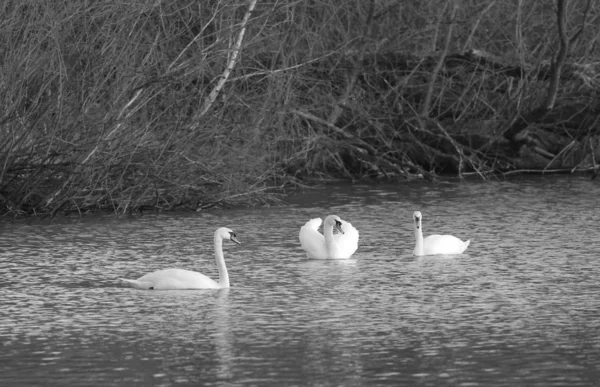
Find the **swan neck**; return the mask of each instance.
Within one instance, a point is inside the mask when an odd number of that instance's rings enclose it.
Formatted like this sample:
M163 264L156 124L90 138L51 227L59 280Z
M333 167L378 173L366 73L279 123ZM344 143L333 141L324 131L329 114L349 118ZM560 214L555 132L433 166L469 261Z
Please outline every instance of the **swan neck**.
M414 255L423 255L423 238L422 227L416 227L415 225L415 236L416 242L415 246Z
M324 235L327 247L331 252L331 247L336 244L335 243L333 231L333 225L326 223L324 227Z
M222 288L229 288L230 284L229 283L229 278L227 269L225 264L223 251L222 244L222 240L221 235L215 234L214 241L215 254L215 258L218 270L219 276L219 286Z

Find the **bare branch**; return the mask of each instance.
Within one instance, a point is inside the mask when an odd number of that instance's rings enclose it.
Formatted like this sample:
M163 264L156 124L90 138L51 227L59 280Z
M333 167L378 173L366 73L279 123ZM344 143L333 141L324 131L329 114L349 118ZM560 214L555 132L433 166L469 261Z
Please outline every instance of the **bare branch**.
M554 106L556 101L560 79L560 75L568 53L569 47L569 40L567 36L566 25L566 0L557 0L557 24L559 39L559 50L552 62L551 71L551 78L547 96L544 106L545 110L551 110Z
M457 3L453 1L452 8L449 25L446 37L445 45L443 50L439 57L438 61L431 75L429 87L426 94L422 107L421 111L421 115L425 117L429 116L430 107L434 89L436 84L437 77L443 66L446 55L447 56L452 38L454 22L454 19L458 8ZM442 17L441 15L439 19L441 21Z
M204 116L211 107L224 85L227 81L236 64L240 51L249 18L256 5L257 0L250 0L249 6L244 16L236 41L234 45L227 65L217 84L206 99L199 113L195 118L194 122L197 122L200 117Z

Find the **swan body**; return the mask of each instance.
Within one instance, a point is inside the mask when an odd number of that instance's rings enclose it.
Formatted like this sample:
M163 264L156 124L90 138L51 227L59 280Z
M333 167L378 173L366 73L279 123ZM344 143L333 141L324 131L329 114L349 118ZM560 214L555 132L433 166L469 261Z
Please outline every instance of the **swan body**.
M351 257L358 248L359 231L348 222L341 220L337 215L328 215L323 222L321 218L315 218L308 221L300 230L299 237L301 246L305 251L308 258L321 259L346 259ZM318 231L319 227L323 223L323 235ZM332 233L334 228L339 232L336 234Z
M423 239L422 228L422 217L421 212L417 211L413 213L413 217L415 228L415 236L416 242L413 254L416 256L445 254L447 255L460 254L464 252L470 244L470 240L464 242L458 238L451 235L430 235Z
M208 289L229 288L229 278L223 255L222 244L223 239L228 239L240 245L235 233L229 228L223 227L216 230L214 237L215 260L217 264L219 275L219 282L216 281L203 274L194 271L172 268L159 270L145 275L136 280L120 278L121 280L138 289L163 290L192 289Z

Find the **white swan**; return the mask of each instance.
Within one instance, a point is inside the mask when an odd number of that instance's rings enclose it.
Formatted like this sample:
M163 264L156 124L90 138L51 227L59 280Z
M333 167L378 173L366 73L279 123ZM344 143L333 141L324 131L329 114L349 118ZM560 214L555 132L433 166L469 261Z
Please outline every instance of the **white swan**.
M229 228L222 227L216 230L214 237L215 260L217 264L219 275L219 281L217 282L206 276L200 273L192 271L174 268L159 270L145 275L135 280L125 279L121 278L121 280L126 282L135 288L143 289L164 290L189 289L206 289L229 288L229 278L223 255L222 243L223 239L229 239L235 243L240 244L236 237L236 234Z
M422 214L417 210L413 215L415 230L416 245L413 254L416 256L446 254L460 254L464 252L470 244L470 240L464 242L458 238L451 235L433 235L427 236L424 240L422 232Z
M359 236L358 230L349 223L342 220L336 215L330 215L325 218L322 235L318 230L322 222L322 218L315 218L308 221L300 230L299 237L301 246L305 251L308 258L323 259L346 259L351 257L357 249ZM338 234L333 234L334 227L338 232Z

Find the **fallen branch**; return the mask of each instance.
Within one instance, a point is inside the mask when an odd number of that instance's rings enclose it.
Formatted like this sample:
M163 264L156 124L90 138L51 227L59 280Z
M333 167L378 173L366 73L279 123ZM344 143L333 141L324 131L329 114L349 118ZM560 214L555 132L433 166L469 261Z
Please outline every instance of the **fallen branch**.
M360 153L365 153L370 152L375 155L376 150L370 145L356 137L350 134L339 128L335 125L329 122L310 113L305 112L295 109L293 109L290 111L304 118L318 123L325 126L330 129L339 134L347 139L350 139L359 143L367 149L367 150L361 148L355 145L352 147Z
M564 147L561 151L554 156L546 166L544 169L544 171L548 169L554 162L560 156L565 153L575 145L576 141L574 140L572 140L569 144Z
M439 122L436 122L438 129L443 133L446 138L452 145L455 149L459 156L459 162L458 173L460 178L462 178L463 160L466 159L471 166L480 176L484 180L486 179L475 163L471 159L471 158L465 155L463 150L463 146L457 143L452 137Z

